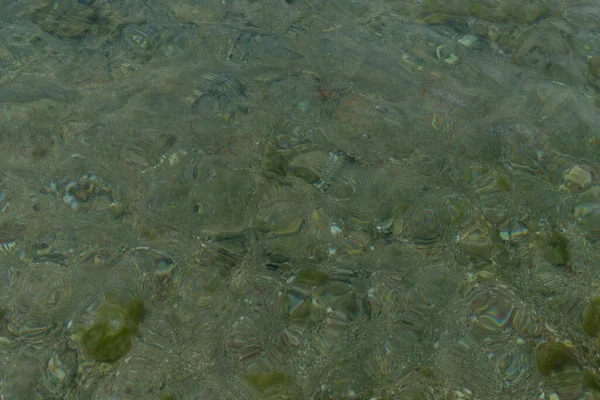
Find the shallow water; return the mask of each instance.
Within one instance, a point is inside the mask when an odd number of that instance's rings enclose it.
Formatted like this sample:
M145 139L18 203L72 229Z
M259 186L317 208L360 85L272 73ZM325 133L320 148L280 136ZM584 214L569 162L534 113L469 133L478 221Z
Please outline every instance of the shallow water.
M600 247L600 7L595 1L437 0L360 1L322 0L226 0L218 1L0 0L0 398L8 400L53 399L101 400L132 399L600 399L600 278L597 266Z

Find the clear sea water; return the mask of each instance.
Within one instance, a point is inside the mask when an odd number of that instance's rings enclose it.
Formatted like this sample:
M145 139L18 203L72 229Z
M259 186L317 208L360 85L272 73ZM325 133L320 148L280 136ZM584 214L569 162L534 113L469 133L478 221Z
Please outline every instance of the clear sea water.
M600 2L588 0L0 0L0 399L4 400L407 399L458 400L600 399L600 185Z

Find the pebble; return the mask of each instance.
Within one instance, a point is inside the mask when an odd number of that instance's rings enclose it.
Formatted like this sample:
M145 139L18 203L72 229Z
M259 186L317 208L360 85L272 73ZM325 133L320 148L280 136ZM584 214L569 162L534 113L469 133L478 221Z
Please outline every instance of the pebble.
M332 225L330 229L332 235L337 235L341 233L342 233L342 229L338 226L334 225Z
M477 42L478 41L477 37L473 35L467 34L458 40L458 42L464 45L465 47L470 48L474 46Z
M12 343L12 341L6 337L0 336L0 349L5 348L11 345Z

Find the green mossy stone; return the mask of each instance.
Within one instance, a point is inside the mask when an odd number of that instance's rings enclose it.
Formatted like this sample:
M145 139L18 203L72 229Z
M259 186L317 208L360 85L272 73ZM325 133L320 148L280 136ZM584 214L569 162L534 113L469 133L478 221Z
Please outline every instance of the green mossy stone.
M598 57L593 57L588 60L586 68L586 72L588 77L591 78L599 78L600 76L600 57L596 56Z
M445 24L455 18L457 18L448 14L440 13L435 13L425 17L422 21L429 24L436 25Z
M145 310L142 302L138 299L132 299L124 309L120 306L108 303L100 313L100 320L94 324L84 332L81 339L83 347L87 355L98 361L111 363L116 361L128 353L131 348L132 338L137 333L145 315ZM114 317L118 317L122 317L122 321L117 329L111 327L109 322Z
M260 391L264 392L273 386L284 384L289 380L286 375L279 371L271 371L267 372L257 371L249 371L243 378L254 387Z
M582 380L583 386L583 387L587 389L591 390L595 392L600 392L600 380L596 373L592 371L588 370L587 370L583 372Z
M586 333L592 336L596 336L600 331L600 297L596 297L589 303L584 312L583 323L583 328Z
M498 176L497 181L497 183L500 188L501 189L508 192L511 191L512 191L512 185L508 179L504 176Z
M135 299L130 301L125 311L126 323L131 327L135 326L137 328L143 322L145 315L145 309L143 304L140 299Z
M265 169L280 176L286 176L288 171L287 167L289 162L288 158L282 153L272 146L268 146L265 151Z
M567 265L570 259L570 255L568 249L568 241L565 235L559 232L554 232L550 238L548 242L550 249L545 255L546 260L556 265Z
M319 176L312 170L308 168L302 167L298 167L293 169L296 176L302 179L311 184L315 183L319 178Z
M579 363L575 355L572 350L562 343L554 342L545 342L538 346L535 353L536 362L539 370L543 375L548 375L554 372L560 371L568 367L579 367Z
M275 226L271 227L271 232L276 235L281 236L287 236L292 235L298 233L304 224L304 219L301 217L291 217L287 218L282 218Z
M86 353L92 358L98 361L111 363L116 361L128 353L131 347L131 332L126 326L115 332L111 330L108 321L102 321L94 324L86 331L82 337L82 343Z
M316 270L304 270L297 273L295 280L298 282L307 283L307 284L319 286L325 283L328 279L328 275L324 272Z

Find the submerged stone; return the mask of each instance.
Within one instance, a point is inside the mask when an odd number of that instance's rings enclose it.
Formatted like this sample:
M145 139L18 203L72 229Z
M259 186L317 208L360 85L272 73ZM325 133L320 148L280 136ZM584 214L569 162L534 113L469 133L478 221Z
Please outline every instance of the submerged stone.
M559 372L569 367L579 367L579 363L573 351L563 343L553 342L544 342L537 347L535 356L537 365L540 372L544 375L548 375L554 372Z
M584 312L583 323L583 328L586 333L592 336L596 336L600 331L600 297L596 297L589 303Z
M83 347L88 356L98 361L111 363L116 361L129 352L132 344L132 337L138 332L139 326L142 322L145 314L144 308L142 302L137 299L133 299L122 312L122 323L116 328L112 327L108 317L94 323L90 328L88 328L82 336L82 341ZM114 317L119 317L119 315L114 315Z
M261 392L265 392L265 391L273 386L282 384L286 383L288 379L286 375L279 371L250 371L244 376L245 380Z

